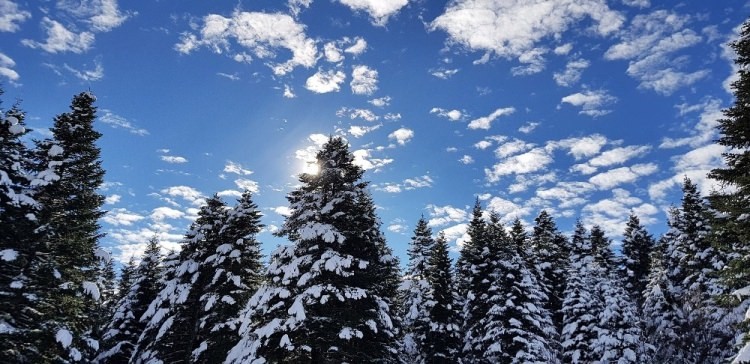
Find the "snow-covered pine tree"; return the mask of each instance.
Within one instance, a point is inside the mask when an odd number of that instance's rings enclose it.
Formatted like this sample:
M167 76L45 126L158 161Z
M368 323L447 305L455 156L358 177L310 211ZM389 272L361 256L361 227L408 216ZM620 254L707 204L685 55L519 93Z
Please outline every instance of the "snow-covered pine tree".
M617 264L617 260L611 248L611 241L599 225L593 225L589 234L589 240L595 261L598 265L606 270L607 274L616 272Z
M458 303L454 286L453 271L448 253L448 245L445 235L441 231L436 239L429 256L429 268L427 276L432 290L431 295L434 302L429 309L429 327L423 344L424 362L432 364L451 364L456 362L461 348L460 315Z
M667 234L655 244L652 254L647 285L643 294L642 317L644 326L643 333L648 357L644 358L656 363L666 363L673 359L677 359L679 332L679 321L682 314L672 294L673 290L670 279L667 274L666 261L670 258L665 255L668 242ZM677 210L673 209L669 214L673 217Z
M94 302L94 306L92 314L93 324L91 336L98 341L101 349L102 340L105 328L109 323L117 303L117 283L116 274L114 268L114 262L109 252L101 250L102 254L97 272L97 284L100 290L100 297L98 301Z
M471 220L467 229L469 240L463 246L457 263L459 295L462 299L462 331L464 335L462 354L463 361L470 363L481 363L487 349L484 345L484 332L483 321L491 306L488 300L494 264L493 254L495 254L488 235L488 227L483 215L481 204L477 198L474 206Z
M580 363L593 363L598 359L594 349L598 336L599 313L602 308L602 304L599 300L599 296L593 288L597 286L596 275L596 264L588 235L580 219L576 224L575 230L571 240L570 261L567 271L567 282L565 290L562 311L564 315L564 325L561 338L563 353L563 362L575 364Z
M145 328L140 336L131 360L135 363L152 363L161 361L168 363L189 363L193 361L193 351L197 348L199 328L198 321L203 309L200 298L205 294L214 272L206 265L205 259L215 252L220 231L226 220L227 213L226 204L217 196L213 196L201 207L197 218L186 235L176 262L171 257L165 260L164 282L160 291L140 319L145 322Z
M130 272L123 272L122 279L131 281L126 285L127 290L117 302L110 320L105 328L100 352L94 362L103 364L128 363L141 333L146 325L138 319L146 312L149 305L155 298L160 289L160 280L162 273L161 256L158 237L153 237L149 241L140 262L137 266L129 268ZM131 263L135 264L132 258Z
M625 288L628 292L631 299L635 301L639 310L643 307L644 293L648 284L651 262L651 255L655 242L651 234L649 234L641 223L639 218L635 214L631 213L623 235L622 246L622 259L620 268L621 274L625 281Z
M268 281L250 300L241 318L241 342L229 352L226 363L294 362L299 363L384 363L397 361L397 335L392 318L392 297L382 297L383 293L395 294L395 286L390 283L396 275L393 257L385 245L367 188L367 183L361 180L363 170L354 164L354 158L343 138L335 137L328 140L316 156L319 173L299 175L301 185L288 195L291 212L278 234L289 238L292 244L278 248L272 255L268 271Z
M117 290L115 302L119 302L129 291L133 283L134 276L134 272L137 267L136 261L134 256L131 256L127 264L124 264L122 268L120 273L120 277L117 283Z
M507 235L496 214L492 213L488 226L488 236L493 242L492 246L497 250L495 268L492 274L489 301L491 305L484 323L484 339L487 350L484 357L487 362L515 364L526 363L557 363L557 356L550 335L556 335L550 314L542 304L546 298L537 281L536 276L527 266L522 254L526 246L526 235L520 220L516 219L511 230L512 236Z
M433 289L430 284L428 273L431 269L430 265L430 259L435 243L426 219L422 216L417 222L407 254L409 258L406 273L399 288L403 296L403 354L408 357L403 361L416 364L421 364L426 362L424 346L429 330L431 304L434 299L432 295Z
M730 149L723 154L726 166L711 171L708 176L718 181L726 188L711 195L709 199L712 208L718 212L713 224L714 233L719 246L729 257L726 268L722 272L723 281L735 295L741 298L732 303L740 308L747 305L748 296L750 296L750 86L750 74L748 70L750 63L750 20L742 25L739 37L730 44L736 55L734 62L738 70L738 79L731 84L735 100L732 106L724 110L724 118L719 121L718 129L721 135L717 143ZM732 363L750 362L750 332L745 337L745 344ZM750 310L745 316L750 318ZM750 322L746 322L746 330Z
M544 304L545 308L552 314L552 318L558 334L562 332L563 322L562 304L566 285L566 274L569 263L569 252L568 243L564 235L560 233L552 217L546 210L542 210L536 218L530 241L529 257L530 269L538 275L538 280L542 287L543 291L547 296L547 300Z
M34 257L37 242L34 231L37 226L35 215L37 205L33 198L33 192L30 185L31 153L21 139L28 131L24 124L25 114L16 103L10 110L0 110L0 295L3 299L3 303L0 307L0 362L22 362L31 360L26 354L26 330L31 327L34 317L33 304L30 300L33 296L33 286L29 280L28 264ZM0 96L4 92L0 88Z
M40 235L34 261L30 263L32 279L38 293L35 302L35 309L40 313L34 325L34 334L28 337L29 347L39 355L33 362L51 361L60 362L91 360L99 343L91 337L95 315L92 315L100 295L96 274L100 260L97 253L101 236L98 220L105 213L100 209L105 198L97 191L103 182L104 172L101 166L100 150L96 143L102 135L93 128L96 117L95 97L90 92L83 92L73 97L69 112L58 115L51 130L54 138L38 142L36 153L37 174L33 184L38 184L36 198L41 208L36 217L40 225L39 231Z

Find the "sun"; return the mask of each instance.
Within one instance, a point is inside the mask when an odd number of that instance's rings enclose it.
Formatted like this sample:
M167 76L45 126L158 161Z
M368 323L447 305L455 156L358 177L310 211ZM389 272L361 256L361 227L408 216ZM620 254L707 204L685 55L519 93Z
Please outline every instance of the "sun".
M316 161L305 161L304 163L303 161L302 173L308 174L311 175L316 175L318 174L320 169L319 166Z

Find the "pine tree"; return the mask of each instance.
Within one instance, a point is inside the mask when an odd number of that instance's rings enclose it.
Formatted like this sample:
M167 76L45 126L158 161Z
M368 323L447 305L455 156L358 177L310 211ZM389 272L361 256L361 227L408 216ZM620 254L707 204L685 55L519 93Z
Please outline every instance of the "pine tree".
M635 301L639 310L643 305L643 296L649 281L649 277L651 262L651 253L655 243L653 237L646 230L636 215L631 213L623 235L622 246L622 263L620 268L621 274L625 280L625 287L628 292L631 299Z
M133 283L134 277L134 273L137 267L135 257L131 256L127 264L122 267L120 277L117 284L117 290L115 302L119 302L129 291Z
M95 361L97 363L127 363L130 359L135 346L141 333L145 328L145 323L140 321L141 316L145 313L149 305L155 298L160 289L160 280L162 272L161 256L158 238L154 237L149 240L139 265L131 267L129 272L123 272L123 280L129 280L127 290L117 302L111 317L105 328L100 352ZM135 264L132 258L131 263Z
M434 304L430 304L428 328L422 348L425 363L436 364L448 364L455 363L461 347L460 316L458 303L453 283L453 274L450 259L448 255L448 245L445 235L441 232L436 239L429 256L429 268L427 276L432 289L431 294Z
M733 105L724 111L724 118L719 121L718 129L721 135L717 143L730 149L723 154L726 166L712 170L709 177L721 182L725 188L709 197L711 205L719 214L713 222L716 239L723 251L727 252L730 259L727 263L727 268L722 273L725 284L739 296L745 295L743 304L731 303L739 307L748 305L746 296L750 296L750 217L750 154L750 74L748 70L750 63L750 21L746 21L742 26L739 38L730 44L737 56L734 62L738 67L739 78L731 85L735 98ZM746 344L736 358L735 363L746 361L750 362L750 332L745 337ZM749 310L746 316L750 316Z
M643 332L647 347L648 358L657 363L665 363L673 359L677 360L678 350L677 345L679 338L679 321L681 314L672 294L673 290L667 272L666 263L669 258L666 254L666 247L668 243L666 235L655 246L651 255L648 282L644 293L643 304L641 309L644 326ZM673 209L672 215L677 212Z
M60 362L90 360L98 344L91 336L96 315L92 314L100 297L96 274L99 261L97 254L98 242L102 235L99 231L98 219L105 213L101 210L104 198L97 190L103 182L104 171L101 166L100 150L96 143L102 135L93 128L96 117L95 97L89 91L74 96L70 107L72 111L56 116L52 130L53 139L38 142L36 154L38 192L35 198L41 207L37 217L40 224L40 244L36 245L35 259L30 264L32 284L40 294L35 301L35 308L40 314L34 325L34 334L27 338L31 349L37 351L38 357L35 362L47 361Z
M424 350L424 346L427 335L431 330L429 326L432 297L432 288L427 274L431 269L429 264L435 241L432 237L432 231L428 226L423 215L417 223L408 251L409 261L406 273L400 288L404 296L404 315L402 320L404 332L403 345L404 354L409 357L408 362L413 363L424 363L426 359Z
M569 258L568 244L565 237L559 232L552 216L543 209L535 220L535 225L531 236L529 253L530 269L537 274L537 278L543 289L543 293L547 296L547 300L544 304L545 308L552 314L553 321L558 333L562 333L563 323L563 315L562 310Z
M506 233L496 214L492 214L488 230L497 252L495 266L489 291L491 307L488 312L484 325L484 340L488 348L484 358L493 363L557 363L557 355L552 342L556 336L550 313L543 306L546 297L536 279L536 275L532 273L522 255L526 245L526 235L519 219L515 221L509 237Z
M318 174L301 174L301 185L287 196L292 212L280 230L278 235L287 237L292 244L278 248L272 255L268 271L268 283L261 287L251 299L242 315L241 342L230 351L226 361L230 363L262 362L329 363L351 362L366 363L396 362L398 333L391 318L393 297L385 297L380 294L395 294L395 286L391 283L396 275L393 258L379 230L380 223L374 213L374 206L366 190L367 182L360 181L364 171L353 163L353 156L342 138L331 138L316 155L319 170Z
M605 269L607 273L613 272L616 270L617 262L614 253L611 248L611 240L607 238L605 233L599 225L593 225L590 231L589 240L595 261L599 266Z
M36 316L32 306L33 288L30 279L29 264L33 259L37 244L35 230L37 226L36 213L38 205L34 199L34 192L31 187L31 153L21 139L28 131L24 124L25 114L16 103L9 111L0 110L0 294L3 298L3 303L0 307L0 362L24 362L33 360L28 355L25 335L31 327ZM0 96L4 92L0 88Z

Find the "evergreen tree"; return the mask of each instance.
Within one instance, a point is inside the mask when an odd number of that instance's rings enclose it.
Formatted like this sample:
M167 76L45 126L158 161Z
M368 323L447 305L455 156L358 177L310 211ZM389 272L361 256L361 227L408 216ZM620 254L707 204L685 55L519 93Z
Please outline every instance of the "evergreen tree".
M615 271L617 262L614 253L611 248L611 240L606 235L599 225L594 225L590 231L589 240L595 261L599 266L605 269L608 274Z
M492 214L489 225L490 236L497 250L495 269L492 275L489 303L493 306L489 309L485 323L484 339L488 349L484 356L490 363L557 363L557 355L554 351L553 341L556 334L550 314L543 306L546 297L523 257L522 253L526 246L525 241L526 235L520 221L516 220L511 231L511 236L507 235L497 216Z
M406 273L400 288L403 293L404 313L402 321L404 331L403 346L404 354L409 357L406 361L413 363L424 363L426 359L424 349L425 340L430 329L429 325L430 319L431 304L434 300L428 274L431 269L429 262L435 243L432 237L432 231L428 226L423 215L416 225L408 251L409 261Z
M552 314L553 321L558 333L562 333L563 323L563 314L562 310L569 258L568 244L564 236L559 232L552 216L543 209L535 220L530 242L529 256L530 268L537 276L547 300L544 304L545 308Z
M272 255L266 282L251 299L241 317L241 342L230 351L226 363L241 363L257 361L308 363L332 363L349 362L368 363L396 362L398 332L391 317L393 297L385 297L380 294L395 294L395 285L391 284L396 276L394 260L379 231L380 223L374 213L374 206L367 190L367 182L360 181L364 171L353 163L353 156L342 138L331 138L316 155L319 170L318 174L301 174L301 185L287 196L292 212L278 233L290 240L292 244L278 248Z
M665 235L655 246L651 255L648 282L644 294L642 309L642 316L644 324L643 332L647 347L648 356L654 363L666 363L677 356L678 350L677 345L679 337L679 323L681 312L672 294L673 290L668 276L665 264L668 259L666 255L666 246L668 242ZM671 214L675 213L674 209Z
M105 328L100 352L95 361L99 363L127 363L130 359L139 337L145 327L145 323L141 322L140 318L146 311L149 305L155 298L160 289L159 279L162 273L161 256L158 238L153 237L148 243L141 260L137 266L129 268L128 272L124 271L122 280L129 280L127 290L117 302L113 314ZM135 264L131 257L131 264Z
M639 309L643 307L644 293L648 284L651 262L651 253L655 243L653 237L646 230L636 215L631 213L623 235L622 246L622 263L620 269L625 281L625 288L628 292L631 299L635 301Z
M134 273L137 267L135 257L131 256L127 264L122 267L120 277L117 284L117 290L115 302L119 302L129 291L133 283L134 277Z
M718 129L721 134L717 142L728 149L723 155L726 166L712 170L709 177L721 182L725 189L716 192L709 198L712 208L719 213L713 222L716 239L723 251L727 252L730 259L727 263L727 268L722 273L725 284L739 296L743 296L744 302L739 306L736 301L729 303L740 307L747 306L747 296L750 296L750 218L750 145L750 74L748 70L750 63L750 21L746 21L742 26L739 38L730 44L736 54L735 63L738 67L738 79L731 84L735 99L732 106L724 110L724 118L719 121ZM750 362L750 334L745 334L746 344L736 358L735 363L746 361ZM750 318L750 310L746 316Z
M37 356L33 362L61 362L90 360L99 344L92 337L95 316L96 303L100 298L100 289L97 284L98 242L102 235L99 231L98 219L105 213L100 209L105 198L97 191L103 181L104 171L101 166L100 150L96 143L102 135L93 128L96 117L95 97L91 93L85 92L74 96L70 107L72 111L56 116L52 130L53 138L37 143L36 164L37 171L35 183L39 183L36 199L40 206L40 211L36 216L39 223L39 244L35 245L35 259L30 264L32 284L39 294L34 302L35 308L39 315L28 338L29 347Z
M448 245L445 235L441 232L438 236L431 250L428 263L429 270L427 276L432 289L431 294L434 303L429 306L428 328L422 348L425 363L436 364L448 364L455 363L461 347L460 315L454 289L451 263L448 253Z

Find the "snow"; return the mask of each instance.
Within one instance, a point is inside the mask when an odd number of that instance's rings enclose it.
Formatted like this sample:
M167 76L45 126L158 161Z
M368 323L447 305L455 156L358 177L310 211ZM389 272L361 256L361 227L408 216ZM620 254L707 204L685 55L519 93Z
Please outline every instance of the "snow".
M19 134L24 133L25 129L22 125L16 124L12 125L8 129L11 134Z
M49 156L54 157L59 155L63 153L63 148L58 145L54 144L56 145L52 145L49 150L48 153Z
M17 289L23 288L24 285L23 282L19 281L14 281L10 283L10 288Z
M6 322L4 321L0 321L0 334L7 334L12 333L16 331L15 327L14 327L10 325Z
M732 364L739 364L747 362L750 362L750 343L744 345L735 358L732 362Z
M12 261L18 258L18 252L12 249L5 249L1 251L0 252L0 258L4 261Z
M97 248L95 252L95 256L105 262L109 262L112 258L112 254L108 251L101 248Z
M58 279L62 278L61 277L61 273L56 269L54 269L53 274L54 277Z
M67 348L72 344L72 340L73 340L72 334L69 330L65 329L59 329L57 332L55 337L57 342L58 342L64 347L62 348Z
M100 299L100 291L98 286L95 282L85 281L81 283L85 294L87 294L91 296L95 301L99 301Z

